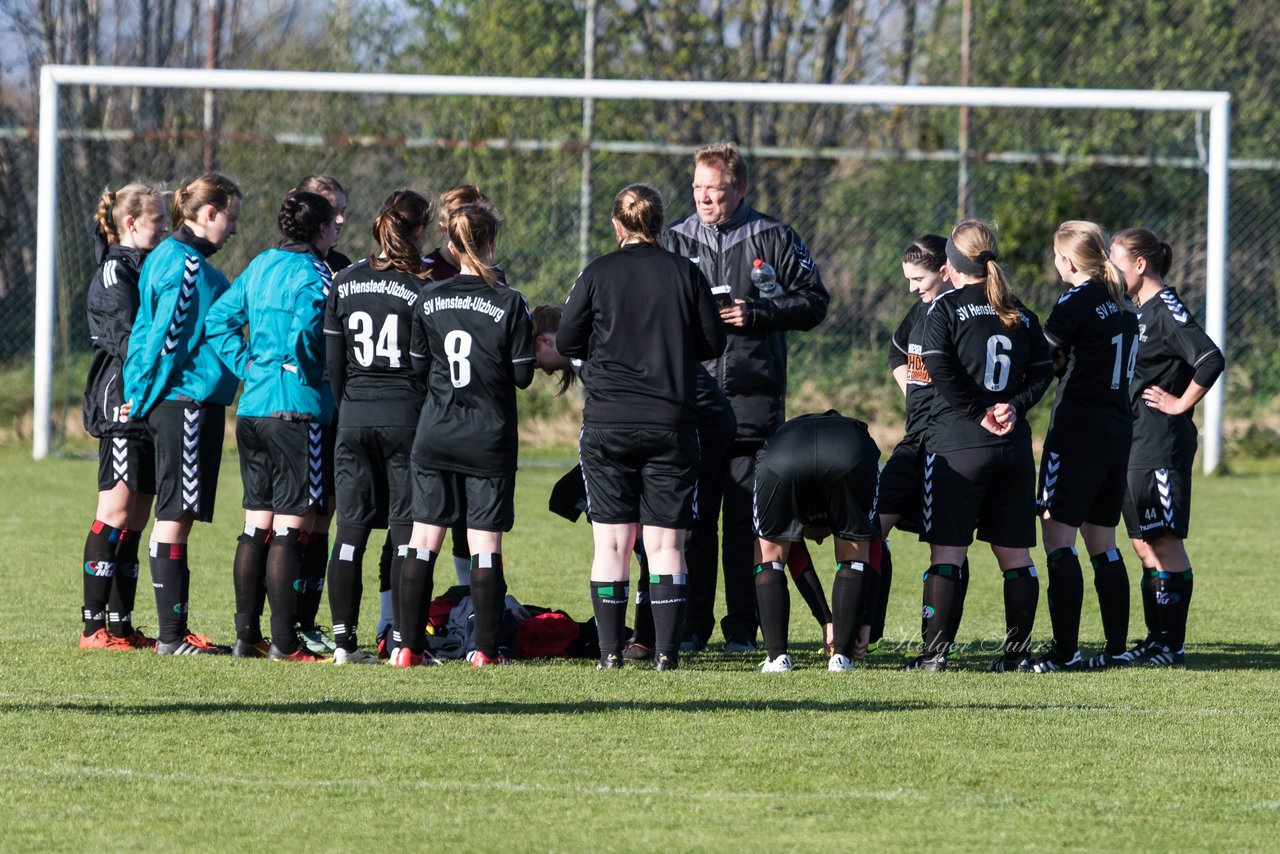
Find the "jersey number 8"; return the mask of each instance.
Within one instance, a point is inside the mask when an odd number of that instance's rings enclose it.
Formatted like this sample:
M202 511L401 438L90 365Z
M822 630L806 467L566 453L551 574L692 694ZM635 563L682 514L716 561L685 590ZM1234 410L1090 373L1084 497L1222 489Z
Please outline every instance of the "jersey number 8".
M467 358L471 352L472 338L469 333L459 330L455 330L448 333L444 339L444 350L449 363L450 378L452 385L456 388L463 388L469 384L471 377L471 367Z

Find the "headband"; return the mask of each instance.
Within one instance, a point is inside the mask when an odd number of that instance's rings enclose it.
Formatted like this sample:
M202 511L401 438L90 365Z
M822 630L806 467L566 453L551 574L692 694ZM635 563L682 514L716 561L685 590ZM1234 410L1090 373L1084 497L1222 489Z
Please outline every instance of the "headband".
M996 252L989 250L984 250L975 258L971 258L960 251L948 237L945 249L948 261L952 268L962 274L978 277L985 277L987 273L986 266L988 262L999 260Z

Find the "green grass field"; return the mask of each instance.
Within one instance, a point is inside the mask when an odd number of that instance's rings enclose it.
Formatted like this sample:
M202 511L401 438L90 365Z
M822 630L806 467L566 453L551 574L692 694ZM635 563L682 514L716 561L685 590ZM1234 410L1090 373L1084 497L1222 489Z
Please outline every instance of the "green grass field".
M991 652L960 655L945 675L899 671L917 630L923 548L902 534L894 540L897 571L886 635L892 640L857 673L826 673L808 611L793 593L795 674L757 675L759 659L711 652L686 657L682 671L660 675L640 667L600 674L587 662L547 662L474 672L459 663L415 672L77 650L82 538L93 514L96 462L82 458L30 462L24 447L0 448L0 739L0 850L370 850L570 850L982 849L1273 850L1280 819L1280 661L1273 545L1280 476L1198 478L1191 548L1197 574L1186 669L1047 675L983 673ZM505 548L512 594L588 617L589 529L547 514L544 499L562 467L530 460L519 476L517 525ZM236 460L225 459L217 524L198 526L193 539L193 627L225 641L232 637L231 554L241 521ZM1002 625L998 577L989 553L974 551L974 579L960 640L994 644ZM1101 637L1095 605L1087 591L1082 639L1090 651ZM153 629L152 602L142 586L138 623ZM376 620L376 591L365 601L366 630ZM1048 638L1042 600L1037 638ZM1132 632L1142 625L1135 589ZM829 582L830 556L818 565Z

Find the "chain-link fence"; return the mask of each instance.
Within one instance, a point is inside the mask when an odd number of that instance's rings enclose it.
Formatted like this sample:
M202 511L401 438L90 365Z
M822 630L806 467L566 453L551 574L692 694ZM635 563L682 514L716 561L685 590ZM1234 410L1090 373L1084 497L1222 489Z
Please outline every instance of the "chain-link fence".
M766 144L746 148L752 170L748 204L791 223L810 246L832 297L827 319L816 331L792 334L791 411L833 406L869 419L886 438L899 428L901 404L884 362L889 337L911 302L898 262L903 250L919 233L949 231L960 207L997 225L1004 262L1025 302L1044 317L1062 287L1052 269L1049 240L1060 220L1093 218L1112 231L1139 224L1160 234L1174 248L1173 282L1203 319L1206 179L1203 168L1204 131L1192 113L1150 115L1078 110L971 110L967 157L956 152L958 110L938 107L885 110L841 107L675 105L642 102L598 103L591 175L590 253L612 249L609 211L615 191L631 181L651 183L667 198L669 222L690 213L691 153L748 108L778 131ZM233 278L253 255L276 242L275 212L282 195L304 174L333 174L350 190L348 221L338 248L356 258L373 249L369 226L382 199L398 186L433 192L462 181L478 183L503 212L498 260L531 304L563 301L581 263L579 240L582 145L564 137L581 104L565 100L490 100L221 92L219 132L88 127L64 121L58 192L56 426L74 435L89 342L83 308L85 288L94 270L90 225L100 191L137 179L165 182L171 189L200 173L209 142L218 169L239 181L246 196L238 234L214 261ZM1279 172L1272 163L1254 161L1233 168L1230 193L1228 437L1269 427L1280 396L1280 358L1274 345L1279 285L1273 245ZM33 319L35 135L20 129L1 138L5 184L21 192L5 204L0 269L0 356L9 376L19 376L31 357ZM171 114L201 115L201 93L158 90ZM804 135L815 123L838 128L842 146L815 150ZM519 135L491 138L490 116L518 116ZM1108 127L1106 151L1090 148L1070 131ZM555 413L548 386L531 399L530 413ZM962 159L967 171L963 203L957 186ZM343 127L362 128L358 138L341 132Z

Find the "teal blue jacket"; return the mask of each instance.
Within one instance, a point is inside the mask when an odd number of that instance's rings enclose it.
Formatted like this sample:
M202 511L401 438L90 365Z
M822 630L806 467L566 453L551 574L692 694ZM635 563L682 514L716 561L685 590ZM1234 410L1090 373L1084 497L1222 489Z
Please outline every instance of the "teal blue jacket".
M124 371L124 398L133 402L130 418L143 420L160 401L182 398L224 406L232 402L237 386L236 377L227 370L204 338L204 318L215 301L231 286L225 276L205 260L215 247L190 233L184 226L150 253L142 267L139 288L140 305L130 336Z
M268 250L256 256L209 312L205 322L206 337L224 364L246 383L237 408L238 416L259 417L298 415L323 422L332 411L332 397L325 381L325 347L322 330L325 302L330 279L328 268L310 247L288 244ZM248 324L248 339L241 330Z

